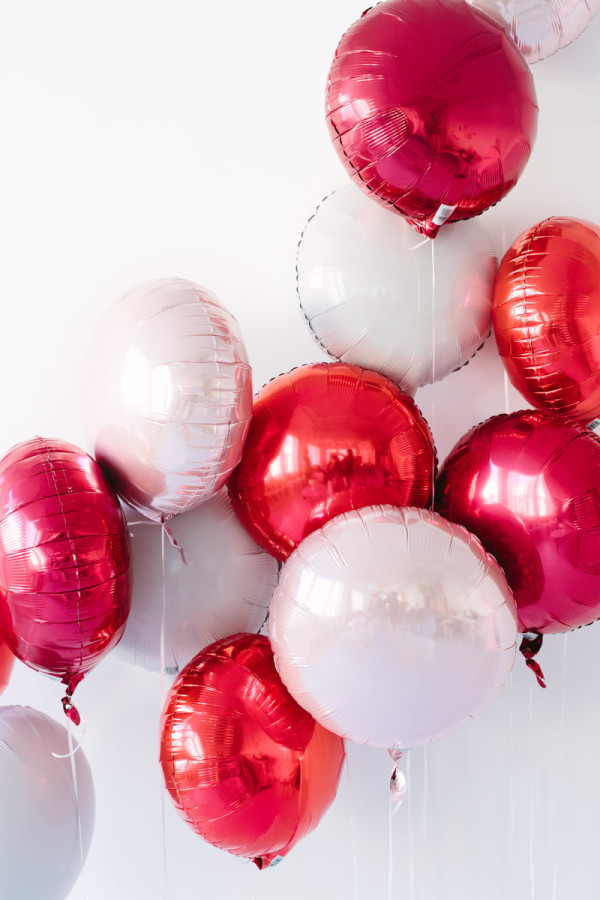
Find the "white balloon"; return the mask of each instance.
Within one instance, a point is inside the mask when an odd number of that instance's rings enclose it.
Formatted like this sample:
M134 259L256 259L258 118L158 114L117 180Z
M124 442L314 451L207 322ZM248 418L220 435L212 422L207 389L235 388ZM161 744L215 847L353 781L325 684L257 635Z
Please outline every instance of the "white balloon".
M502 570L471 533L426 510L386 506L370 507L341 515L307 537L284 563L270 609L269 632L280 676L293 697L325 727L341 736L361 743L405 750L449 734L485 707L500 690L513 664L517 633L516 607Z
M75 795L72 773L72 759L63 755L69 753L68 736L65 728L47 715L30 708L18 706L0 707L0 881L1 895L9 900L62 900L68 896L80 873L91 843L95 814L95 796L90 768L81 748L74 755L77 785L78 805ZM81 830L81 845L77 813L78 807Z
M585 29L600 9L600 0L468 0L475 6L490 16L506 29L516 43L528 63L532 64L546 58L575 40Z
M419 386L441 379L467 362L482 344L491 330L492 289L498 262L489 238L478 221L472 220L446 225L433 241L419 237L405 219L379 205L351 183L327 196L307 224L299 245L297 259L297 286L301 306L316 341L334 358L380 372L412 394Z
M165 535L161 537L161 525L140 520L140 514L131 509L126 509L131 541L132 604L124 636L115 651L118 655L151 671L160 671L160 650L163 607L163 585L165 594L164 661L166 673L174 675L208 644L238 632L257 632L266 618L268 607L277 579L278 562L254 543L232 511L227 491L223 490L200 506L169 521L169 528L184 554L185 560ZM164 541L164 575L163 579L161 541Z

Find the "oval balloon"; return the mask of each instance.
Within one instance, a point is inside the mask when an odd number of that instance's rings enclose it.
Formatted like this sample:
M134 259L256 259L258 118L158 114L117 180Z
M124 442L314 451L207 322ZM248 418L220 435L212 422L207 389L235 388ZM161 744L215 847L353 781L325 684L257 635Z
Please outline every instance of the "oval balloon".
M161 536L161 526L147 521L139 522L139 514L127 509L131 541L132 603L124 634L116 652L121 657L152 671L160 671L163 610L163 591L165 600L164 637L164 666L167 674L175 674L205 646L239 631L257 632L265 620L270 599L277 581L278 566L275 560L254 543L233 512L226 489L222 490L198 507L171 520L170 529L178 547ZM164 544L164 568L163 572L161 543Z
M600 439L580 424L568 421L555 414L537 411L522 411L508 415L496 416L468 432L453 449L445 461L436 485L435 497L436 509L450 520L460 523L476 534L504 569L518 607L520 630L547 633L563 632L592 622L600 616Z
M429 502L435 468L435 451L429 429L414 401L384 376L343 363L305 365L270 381L256 397L251 425L242 460L228 484L234 510L255 541L283 561L303 538L335 516L345 511L381 501L400 505L424 506Z
M31 900L38 897L47 900L65 900L80 874L89 850L94 827L95 799L91 770L81 748L69 759L69 745L67 731L49 716L28 707L8 706L0 708L0 850L2 891L7 900ZM76 771L77 795L73 787L72 764Z
M517 181L528 160L537 130L537 106L532 76L524 58L504 30L490 18L461 0L388 0L371 8L346 32L339 43L329 75L326 106L330 136L343 164L357 185L406 217L417 230L433 238L444 222L473 217L502 199Z
M275 670L271 648L267 637L241 634L211 645L194 658L178 677L169 694L162 719L160 756L166 787L183 819L208 842L238 856L251 858L261 869L284 857L299 840L315 828L335 796L344 758L343 741L323 728L292 700Z
M344 737L370 745L405 750L449 734L485 707L500 690L513 665L517 630L515 605L504 575L474 536L425 509L386 507L370 507L341 515L307 538L283 566L271 606L269 630L278 670L291 695L325 727Z
M587 27L600 8L600 0L518 0L468 0L474 5L505 27L530 65L547 57L574 41Z
M531 405L587 422L600 414L600 228L590 222L558 217L544 220L520 235L504 256L498 273L494 294L493 320L498 348L511 382Z
M241 455L251 413L252 398L251 371L237 323L210 292L184 279L173 278L139 285L109 309L98 324L87 359L83 400L84 424L95 455L126 502L155 519L167 518L193 508L222 487Z
M352 184L327 196L307 224L297 252L297 287L301 306L315 340L334 358L378 371L412 395L419 386L440 380L467 362L481 346L491 331L492 293L498 261L489 238L478 221L460 222L442 231L435 242L435 257L429 242L420 241L407 221L373 202Z
M38 438L16 445L0 462L0 634L16 656L32 668L60 679L72 691L79 681L120 640L129 610L129 548L124 518L117 498L101 468L91 457L69 443Z

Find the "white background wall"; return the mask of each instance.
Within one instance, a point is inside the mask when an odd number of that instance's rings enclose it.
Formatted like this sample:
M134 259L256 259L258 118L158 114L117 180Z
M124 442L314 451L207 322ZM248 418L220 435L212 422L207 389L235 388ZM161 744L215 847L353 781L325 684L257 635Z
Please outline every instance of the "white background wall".
M254 369L256 389L275 374L322 357L298 310L293 276L298 235L319 199L346 179L329 143L323 117L324 82L336 42L364 5L348 0L230 2L133 0L29 0L4 5L0 35L1 131L0 276L0 452L35 433L85 444L80 425L79 372L96 315L128 288L149 278L178 273L211 288L239 319ZM190 900L206 896L229 898L400 898L426 900L597 898L600 839L600 633L598 625L547 640L541 656L549 687L541 691L519 657L509 686L487 713L451 738L412 754L409 798L390 823L388 784L391 765L385 752L352 745L336 802L318 830L296 847L279 867L263 872L203 843L166 803L166 866L162 847L161 780L157 759L160 678L109 657L79 687L76 700L88 724L83 746L94 773L97 795L97 827L84 878L73 890L70 900ZM578 42L534 68L540 111L539 136L528 168L511 196L483 218L501 251L523 230L548 215L572 215L600 222L600 182L597 163L600 140L600 22L594 22ZM506 409L503 372L491 341L469 366L416 398L433 427L441 459L467 427ZM36 706L61 720L61 687L18 663L2 702ZM510 408L522 405L510 390Z

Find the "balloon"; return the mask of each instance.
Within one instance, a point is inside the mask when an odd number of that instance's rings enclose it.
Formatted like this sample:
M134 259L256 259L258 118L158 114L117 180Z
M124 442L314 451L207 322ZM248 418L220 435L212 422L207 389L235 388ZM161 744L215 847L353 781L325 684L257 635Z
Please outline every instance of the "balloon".
M325 727L342 736L361 743L403 750L446 736L483 709L500 690L513 665L516 636L516 608L502 571L473 535L426 510L385 506L360 509L338 517L308 537L284 564L270 609L269 630L278 671L292 696Z
M505 27L519 48L528 63L532 64L549 56L574 41L585 29L600 8L599 0L536 0L468 0L474 5Z
M502 199L516 183L529 158L537 127L537 107L532 75L520 52L498 24L461 0L388 0L369 9L341 38L329 75L326 109L330 135L343 165L358 185L406 217L417 230L433 238L444 222L473 217Z
M282 561L310 533L340 513L373 503L387 502L399 505L425 506L429 502L435 468L435 448L427 425L413 400L382 375L343 363L305 365L270 381L257 395L244 454L228 485L234 509L254 540Z
M320 726L290 697L275 670L269 640L263 636L239 634L209 646L194 658L178 677L169 694L162 719L160 756L166 786L183 819L209 843L239 856L251 858L261 869L285 856L300 839L315 828L335 797L344 757L343 741Z
M443 230L436 242L434 259L431 244L420 241L406 220L377 205L351 184L326 198L306 226L297 253L297 286L302 308L315 340L333 357L380 372L412 395L419 386L439 380L466 363L483 343L491 329L492 290L498 262L489 239L477 221L463 222Z
M591 622L600 616L600 439L580 424L567 421L555 414L535 411L523 411L512 414L496 416L468 432L450 452L437 481L435 495L436 509L450 520L461 524L476 534L504 569L518 607L520 630L547 633L563 632Z
M84 419L88 436L95 448L95 455L126 502L158 521L191 509L221 488L240 458L250 418L252 398L251 372L237 323L210 292L184 279L171 278L139 285L108 310L97 327L88 358L84 394Z
M0 695L9 683L13 667L15 657L6 644L0 639Z
M277 562L253 542L232 511L227 491L223 490L195 509L174 518L170 523L170 528L184 556L163 537L165 570L163 575L161 559L161 527L149 522L129 525L132 542L132 604L124 635L117 649L118 655L149 670L160 671L160 650L164 589L166 599L164 634L164 662L166 673L175 674L205 646L239 631L259 631L266 617L268 605L277 580ZM132 521L136 513L129 509Z
M493 318L498 348L511 382L531 405L588 422L600 413L600 228L590 223L568 218L550 218L534 226L519 237L504 256L498 273L494 296Z
M82 678L120 639L129 609L129 551L124 519L118 500L100 467L91 457L69 443L36 437L15 446L0 462L0 634L17 657L32 668L60 679L71 693Z
M80 873L89 849L93 832L95 815L95 797L91 771L82 749L78 749L72 760L68 757L69 749L67 731L49 716L28 707L7 706L0 709L0 855L2 894L8 900L31 900L36 897L45 900L63 900L68 896ZM77 795L73 785L72 764L76 771Z

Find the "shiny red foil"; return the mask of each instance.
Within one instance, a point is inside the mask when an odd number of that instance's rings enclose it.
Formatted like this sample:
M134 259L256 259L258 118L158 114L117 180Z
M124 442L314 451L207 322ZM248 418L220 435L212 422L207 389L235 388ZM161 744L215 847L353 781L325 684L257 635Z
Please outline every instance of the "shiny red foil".
M100 467L90 456L69 443L35 438L15 446L0 462L0 634L18 658L32 668L58 678L72 690L81 679L120 639L129 610L129 547L124 518L117 498Z
M250 428L242 459L230 480L229 489L234 510L255 541L280 560L285 560L303 538L337 515L364 506L382 504L423 507L429 503L435 468L435 450L429 429L413 400L384 376L346 363L324 363L299 367L270 381L256 396Z
M461 524L478 537L503 568L517 604L520 630L547 633L564 632L600 618L600 438L580 424L568 421L553 413L538 411L522 411L513 414L496 416L468 432L453 449L445 461L436 484L435 503L437 511L451 521Z
M167 788L183 819L208 842L237 856L251 858L261 869L286 854L300 839L315 828L335 797L344 757L343 740L322 727L290 697L275 669L270 643L266 637L240 633L204 648L181 672L170 691L162 717L160 759Z
M0 695L7 686L11 675L15 658L12 652L5 643L0 640Z
M498 348L511 382L530 404L587 422L600 414L600 228L591 223L570 218L551 218L541 222L520 235L504 256L497 276L494 293L493 320Z
M536 136L538 110L532 76L523 56L501 26L462 0L388 0L370 9L341 37L328 78L326 111L330 135L343 164L357 184L406 217L418 231L433 238L442 223L476 216L503 198L515 184L527 162Z

